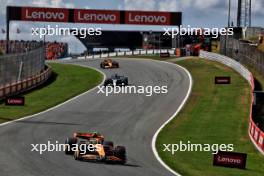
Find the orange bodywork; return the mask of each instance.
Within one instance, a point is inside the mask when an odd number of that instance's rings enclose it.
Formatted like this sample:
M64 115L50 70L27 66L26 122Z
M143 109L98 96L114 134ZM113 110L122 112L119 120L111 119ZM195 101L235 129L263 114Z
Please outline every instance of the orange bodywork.
M105 59L103 62L104 64L110 66L108 67L112 67L113 63L112 65L113 61L110 59Z
M91 133L74 133L73 137L76 138L80 138L89 140L89 139L93 138L99 141L103 141L104 140L104 136L99 134Z
M111 59L103 59L105 60L101 63L101 67L104 68L118 68L119 67L118 63L114 61Z
M112 59L105 59L103 62L106 64L112 63L113 62Z
M104 136L98 133L79 133L79 132L73 134L73 138L78 138L87 140L87 143L85 140L84 142L80 141L81 143L87 145L87 150L83 151L82 149L78 148L74 153L74 157L81 160L96 161L116 162L120 162L124 163L127 161L122 158L117 156L115 156L114 151L115 150L114 146L110 145L106 147L104 144ZM89 145L93 145L92 150L89 151ZM83 152L85 153L80 153Z
M105 155L104 147L102 145L98 145L96 146L97 150L97 151L100 157L104 157Z

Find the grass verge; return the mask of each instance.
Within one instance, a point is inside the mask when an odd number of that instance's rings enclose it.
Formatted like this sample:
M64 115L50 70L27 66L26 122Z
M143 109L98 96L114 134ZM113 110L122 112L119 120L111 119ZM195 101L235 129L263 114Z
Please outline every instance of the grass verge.
M2 101L0 104L0 123L12 120L37 113L47 109L65 101L94 87L100 83L103 79L103 75L92 69L73 65L68 65L53 63L50 64L52 66L53 72L52 76L47 83L38 88L24 94L23 95L25 98L25 106L21 107L15 106L6 106Z
M189 99L186 105L176 118L171 121L160 133L157 140L156 146L160 156L164 162L168 164L171 168L183 175L202 176L223 176L228 175L251 176L251 175L258 176L263 175L264 171L263 163L264 157L255 149L248 136L248 127L250 100L250 85L238 73L227 67L218 63L204 60L192 60L179 61L176 63L188 69L192 75L194 81L193 90ZM161 151L164 149L163 144L179 144L180 140L187 144L188 140L193 144L234 144L234 152L241 152L248 154L246 170L235 169L220 167L216 167L212 165L212 161L213 157L212 152L177 152L173 156L171 153ZM231 76L232 84L228 85L214 85L214 76Z

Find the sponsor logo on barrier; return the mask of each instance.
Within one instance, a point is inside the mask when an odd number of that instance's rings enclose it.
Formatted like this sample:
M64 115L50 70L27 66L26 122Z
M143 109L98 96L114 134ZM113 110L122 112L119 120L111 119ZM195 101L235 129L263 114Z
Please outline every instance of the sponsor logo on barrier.
M97 10L75 10L74 13L74 20L75 22L84 23L107 23L116 24L120 23L120 15L119 11L98 10Z
M215 166L219 166L235 168L245 169L246 168L246 164L247 154L242 153L228 152L219 151L217 154L214 154L213 161L213 165Z
M215 77L215 84L231 84L231 77L226 77L223 76L219 77Z
M160 53L160 57L163 58L165 58L170 57L170 53L168 52L164 52L166 53Z
M67 22L69 14L67 9L51 8L37 8L27 7L23 7L22 10L22 20L29 21L39 21L56 22Z
M5 105L18 106L24 106L25 104L25 98L23 97L8 97L7 99L6 97L5 104Z
M125 14L125 24L133 24L158 25L170 25L170 13L162 12L149 12L131 11L127 11Z

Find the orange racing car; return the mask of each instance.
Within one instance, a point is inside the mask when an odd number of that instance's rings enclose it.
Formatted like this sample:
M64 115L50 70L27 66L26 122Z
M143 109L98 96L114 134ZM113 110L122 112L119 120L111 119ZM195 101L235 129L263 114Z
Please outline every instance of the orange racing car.
M100 67L105 69L108 68L119 68L119 63L115 61L114 61L111 59L105 59L103 60L105 61L101 62Z
M68 154L73 154L76 160L95 161L109 162L116 163L125 164L126 162L126 150L124 146L114 146L114 145L112 141L105 141L103 136L96 132L92 132L94 133L74 133L73 137L67 138L65 144L65 153Z

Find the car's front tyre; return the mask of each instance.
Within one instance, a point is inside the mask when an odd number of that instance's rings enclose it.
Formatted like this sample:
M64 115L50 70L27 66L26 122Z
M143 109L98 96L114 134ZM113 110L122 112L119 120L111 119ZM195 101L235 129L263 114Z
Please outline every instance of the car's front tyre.
M74 153L74 159L76 160L80 160L80 151L78 150L77 149Z

